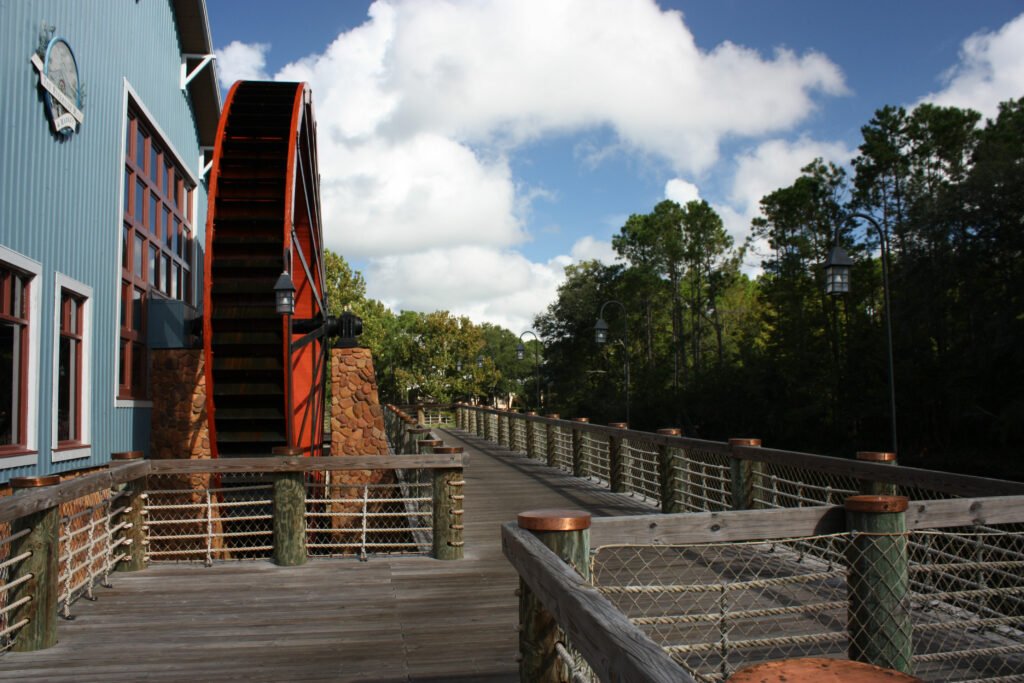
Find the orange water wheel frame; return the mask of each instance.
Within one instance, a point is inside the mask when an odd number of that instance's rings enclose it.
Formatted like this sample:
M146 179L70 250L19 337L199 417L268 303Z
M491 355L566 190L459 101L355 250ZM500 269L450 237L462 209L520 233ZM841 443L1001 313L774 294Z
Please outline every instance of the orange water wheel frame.
M255 82L239 81L230 89L219 124L211 174L206 235L203 334L208 420L212 458L269 456L275 448L290 447L307 456L322 454L328 334L334 333L336 323L329 315L325 296L316 129L310 87L304 83ZM280 315L275 308L275 285L284 272L289 275L295 291L293 315Z

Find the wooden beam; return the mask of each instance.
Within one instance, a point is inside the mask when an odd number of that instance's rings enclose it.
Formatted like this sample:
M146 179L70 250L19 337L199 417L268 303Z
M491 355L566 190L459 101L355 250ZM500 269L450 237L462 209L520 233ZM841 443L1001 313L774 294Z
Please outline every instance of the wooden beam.
M696 683L694 679L603 596L534 536L513 523L505 523L502 527L502 547L504 555L566 633L572 646L579 650L601 680L688 683Z
M48 487L44 487L0 499L0 522L6 522L68 502L89 494L129 481L146 476L150 471L150 461L138 461L113 464L106 470L95 472Z
M1024 495L980 498L964 498L956 499L911 501L906 515L908 529L922 529L977 525L988 525L1024 522Z
M467 454L436 455L410 455L380 456L293 457L268 457L179 460L175 459L150 461L153 474L280 472L407 469L444 469L463 468L468 460Z

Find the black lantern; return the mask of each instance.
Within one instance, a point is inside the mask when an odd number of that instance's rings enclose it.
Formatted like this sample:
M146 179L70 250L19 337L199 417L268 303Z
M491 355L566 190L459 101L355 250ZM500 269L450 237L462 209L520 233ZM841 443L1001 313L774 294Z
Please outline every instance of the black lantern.
M292 315L294 312L295 301L294 296L296 291L290 275L287 271L283 271L275 283L274 288L276 299L276 310L279 315Z
M601 316L594 327L595 333L595 339L596 343L603 344L607 342L608 331L609 326Z
M838 296L846 294L850 291L850 273L853 262L845 251L837 245L832 248L824 264L825 270L825 281L826 293L832 296Z
M525 356L525 345L521 342L517 345L516 354L517 360L524 360Z
M483 368L484 366L484 360L482 354L479 354L477 360L477 367L479 368Z
M463 368L463 364L461 360L456 361L456 368L457 372L461 372Z

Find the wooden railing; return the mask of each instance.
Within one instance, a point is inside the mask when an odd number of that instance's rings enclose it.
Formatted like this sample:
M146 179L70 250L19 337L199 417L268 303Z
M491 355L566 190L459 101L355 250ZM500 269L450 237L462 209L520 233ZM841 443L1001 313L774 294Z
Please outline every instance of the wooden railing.
M462 558L462 473L466 460L460 448L442 446L439 440L422 438L426 445L408 454L381 456L309 457L294 456L201 460L115 460L108 469L60 483L59 478L12 481L16 493L0 500L0 649L31 650L51 647L56 641L56 618L59 606L66 612L73 598L107 579L111 571L132 571L144 568L149 561L233 559L268 557L284 567L303 563L308 555L331 555L385 551L394 546L423 547L441 560ZM389 483L395 491L417 487L430 494L395 494L385 501L364 495L361 501L331 495L331 489L367 489L371 484L331 482L331 472L409 473L414 477ZM356 543L316 543L317 536L353 532L361 539ZM376 528L367 521L383 517L399 519L403 528ZM372 540L397 531L416 538L399 543ZM389 515L368 509L368 503L404 506ZM231 499L238 490L263 492L258 496ZM231 477L249 477L251 486L230 485ZM427 518L426 528L402 521ZM355 519L361 524L341 524L338 520ZM234 504L239 515L223 512ZM248 526L227 528L244 521Z

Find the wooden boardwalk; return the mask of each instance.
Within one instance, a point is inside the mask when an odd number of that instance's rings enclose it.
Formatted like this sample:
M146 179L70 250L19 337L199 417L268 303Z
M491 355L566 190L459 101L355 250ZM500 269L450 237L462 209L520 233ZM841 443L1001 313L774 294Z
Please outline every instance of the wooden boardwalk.
M0 654L0 680L93 681L184 680L308 681L317 680L372 681L517 681L517 600L513 593L519 580L500 552L499 526L522 510L553 507L583 508L598 516L652 513L654 508L643 501L602 488L493 446L465 433L451 431L444 435L446 444L464 446L471 459L465 473L465 560L444 562L425 557L371 557L366 563L353 559L313 559L300 567L282 568L265 561L219 563L208 569L199 565L156 565L136 574L114 574L112 588L96 588L96 602L81 600L73 606L74 621L60 621L57 646L44 652Z

